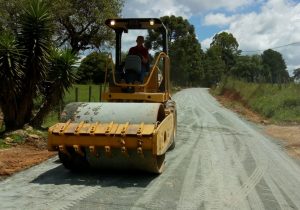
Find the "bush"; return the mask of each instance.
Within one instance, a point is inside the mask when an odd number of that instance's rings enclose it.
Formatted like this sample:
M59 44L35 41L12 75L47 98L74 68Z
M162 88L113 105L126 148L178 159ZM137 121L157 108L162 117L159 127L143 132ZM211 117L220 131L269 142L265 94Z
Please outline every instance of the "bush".
M90 83L99 84L104 82L105 76L107 54L105 53L93 52L83 59L78 69L77 74L78 78L77 82L81 84L85 84Z
M229 90L238 93L241 97L244 102L251 108L266 117L278 122L300 122L300 85L293 83L281 85L277 84L249 83L238 80L231 78L225 78L218 86L214 92L218 94L222 94L225 90Z

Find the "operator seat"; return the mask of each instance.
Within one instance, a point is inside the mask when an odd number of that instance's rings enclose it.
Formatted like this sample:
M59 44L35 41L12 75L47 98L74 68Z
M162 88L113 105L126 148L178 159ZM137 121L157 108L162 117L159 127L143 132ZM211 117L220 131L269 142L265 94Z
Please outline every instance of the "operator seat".
M137 55L128 55L125 60L125 66L124 64L125 74L125 79L126 83L131 84L132 84L136 81L140 81L141 71L142 66L141 58Z

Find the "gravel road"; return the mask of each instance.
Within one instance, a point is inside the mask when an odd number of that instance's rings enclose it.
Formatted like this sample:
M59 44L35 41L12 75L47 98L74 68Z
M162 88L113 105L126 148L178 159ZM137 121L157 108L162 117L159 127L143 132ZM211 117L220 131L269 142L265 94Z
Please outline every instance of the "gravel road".
M0 209L43 209L47 210L68 209L173 209L246 209L300 209L300 166L285 153L282 147L260 133L258 129L241 119L235 114L224 108L209 94L207 89L195 88L182 90L174 96L178 109L178 127L176 147L173 151L167 153L166 162L166 169L162 175L156 176L139 172L114 172L73 174L64 169L58 161L54 158L20 173L0 182Z

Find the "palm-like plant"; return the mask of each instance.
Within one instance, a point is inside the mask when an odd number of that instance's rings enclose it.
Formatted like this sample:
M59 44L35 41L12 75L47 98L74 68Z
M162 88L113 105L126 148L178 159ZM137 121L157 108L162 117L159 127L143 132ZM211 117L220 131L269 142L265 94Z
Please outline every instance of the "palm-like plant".
M22 54L24 55L23 64L24 68L22 69L24 73L24 78L22 82L22 89L27 91L22 91L22 95L20 96L18 101L21 105L19 109L17 120L21 126L25 123L24 121L28 122L32 116L33 102L34 97L37 95L41 87L41 82L45 80L46 74L48 70L49 62L49 55L52 43L53 27L50 13L48 12L47 5L43 1L39 0L32 0L28 6L24 9L24 13L20 22L20 30L18 38L19 47L22 49Z
M21 128L25 123L32 122L40 122L42 117L47 113L46 107L48 107L55 102L62 99L64 92L71 84L73 80L72 65L74 64L75 58L69 51L65 52L55 52L52 57L50 55L53 44L52 40L53 32L53 23L45 1L41 0L30 0L28 5L24 9L19 25L18 32L15 38L11 35L0 33L0 105L3 111L6 130ZM34 99L41 94L43 95L44 103L34 120L31 120L32 116L33 104ZM44 87L47 79L54 82L50 83L50 86Z
M74 65L76 64L77 58L75 54L70 50L61 50L55 49L51 52L50 61L50 68L47 76L47 80L44 84L44 90L42 91L44 98L43 102L40 108L37 113L32 120L31 123L33 126L37 127L41 125L45 116L48 114L51 109L62 101L65 93L72 85L76 81L76 77Z
M0 36L0 106L4 115L4 120L7 127L13 126L16 116L18 107L17 98L21 89L21 84L20 82L23 75L21 69L20 62L20 54L17 48L17 44L14 38L11 34L3 33Z

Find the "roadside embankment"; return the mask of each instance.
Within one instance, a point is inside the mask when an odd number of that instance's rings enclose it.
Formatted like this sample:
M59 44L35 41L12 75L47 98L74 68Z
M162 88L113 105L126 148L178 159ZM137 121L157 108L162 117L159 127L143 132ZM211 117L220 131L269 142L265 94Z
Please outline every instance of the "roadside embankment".
M36 130L29 126L25 127L27 128L5 133L4 136L0 137L0 180L1 180L17 172L33 166L42 162L57 154L56 153L47 151L47 132Z
M261 84L247 83L232 79L227 79L226 82L220 83L216 88L211 90L211 93L216 97L218 101L226 107L240 114L250 121L264 125L264 132L268 135L281 141L289 154L294 157L300 160L300 85L293 84L279 85Z
M258 113L262 116L269 119L271 122L279 124L300 124L300 85L292 83L286 84L268 84L248 83L237 80L231 78L227 78L227 79L220 83L213 91L214 94L219 95L231 95L231 100L236 100L240 102L245 106Z

